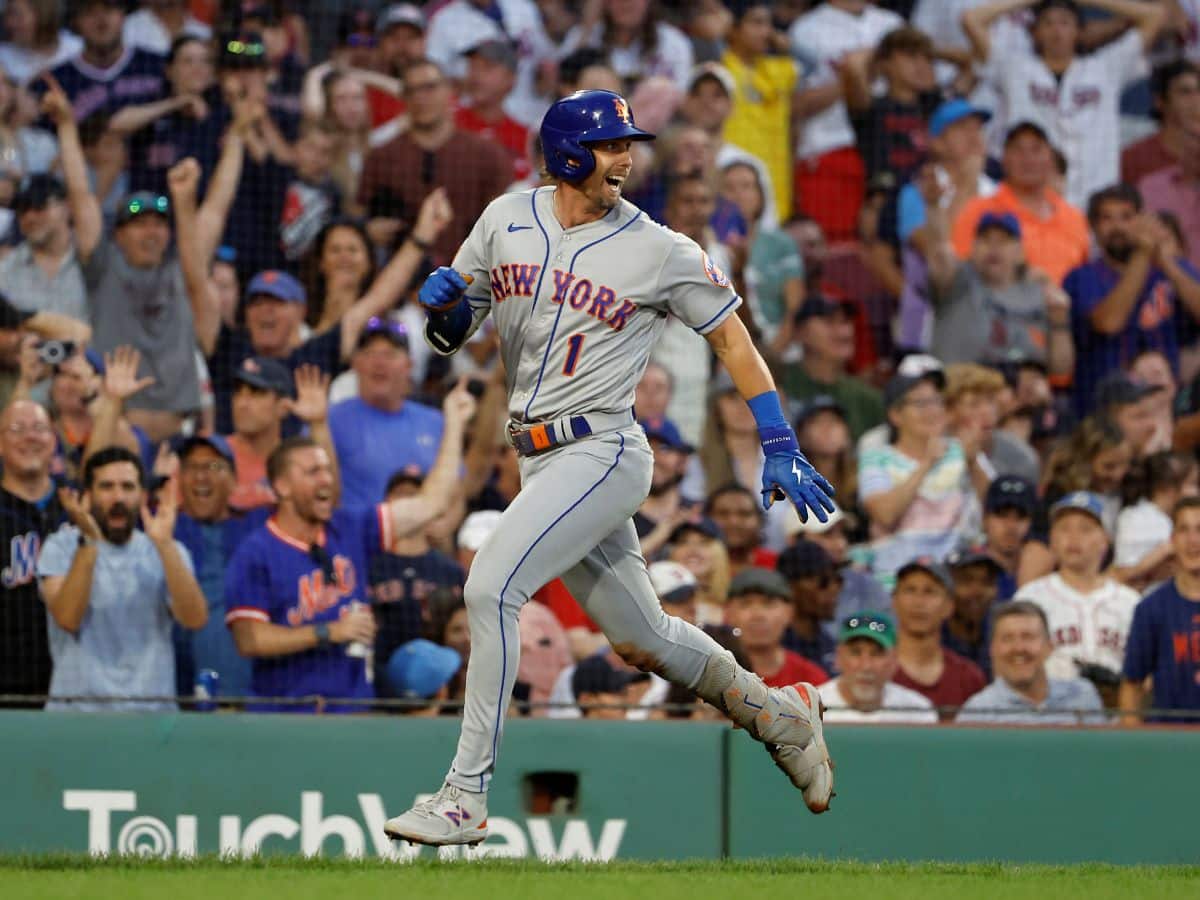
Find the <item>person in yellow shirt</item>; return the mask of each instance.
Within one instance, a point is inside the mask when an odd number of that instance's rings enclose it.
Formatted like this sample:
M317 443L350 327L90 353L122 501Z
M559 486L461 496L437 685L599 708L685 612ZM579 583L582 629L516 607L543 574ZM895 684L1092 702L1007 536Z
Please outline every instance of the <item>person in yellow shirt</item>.
M773 29L770 4L759 0L743 0L729 4L735 18L727 37L728 48L722 58L722 63L733 76L736 86L732 113L724 125L724 139L757 155L767 165L776 209L781 222L791 215L793 207L792 187L791 128L798 77L796 66L791 57L767 56Z

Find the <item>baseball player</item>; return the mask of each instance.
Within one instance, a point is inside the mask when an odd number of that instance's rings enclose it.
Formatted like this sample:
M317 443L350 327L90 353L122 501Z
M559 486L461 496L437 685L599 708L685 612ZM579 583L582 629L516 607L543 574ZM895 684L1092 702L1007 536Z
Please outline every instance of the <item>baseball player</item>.
M518 612L536 589L560 576L618 653L633 665L686 686L763 742L815 813L826 810L832 791L832 772L823 737L817 691L809 684L770 689L699 629L662 612L647 573L632 520L650 487L652 458L646 438L633 417L634 390L668 315L674 315L706 337L755 415L764 451L763 503L787 497L806 519L809 510L824 520L833 489L800 453L769 373L735 311L741 302L724 273L689 239L653 222L620 195L632 168L631 143L654 138L636 127L626 100L609 91L580 91L554 103L542 121L540 135L553 185L501 196L488 206L449 267L437 268L418 293L427 314L426 339L439 354L455 353L490 314L499 336L509 399L508 437L520 457L522 489L477 553L464 590L472 639L462 730L454 761L439 792L384 825L389 837L430 845L477 844L487 837L486 798L518 666Z
M1122 670L1125 645L1135 608L1141 598L1136 591L1103 574L1102 567L1111 541L1103 523L1103 502L1096 494L1075 491L1059 501L1051 509L1050 546L1058 562L1058 571L1028 583L1017 592L1016 599L1034 602L1045 612L1054 649L1046 665L1047 674L1053 678L1066 679L1077 678L1091 667L1100 667L1116 674Z

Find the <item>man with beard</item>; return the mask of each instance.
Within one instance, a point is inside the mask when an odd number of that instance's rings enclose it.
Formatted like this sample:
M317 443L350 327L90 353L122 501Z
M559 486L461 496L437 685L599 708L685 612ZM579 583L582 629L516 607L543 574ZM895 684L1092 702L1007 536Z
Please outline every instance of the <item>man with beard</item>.
M731 575L735 575L743 569L751 566L769 569L775 568L778 554L762 545L762 533L765 516L753 492L739 484L730 483L712 492L705 503L704 514L715 522L721 531L729 558Z
M174 634L176 658L177 691L180 695L191 694L197 672L207 668L218 673L221 694L227 697L245 697L249 694L250 662L239 655L224 621L226 608L225 571L239 544L267 519L267 510L261 507L244 513L232 508L230 501L237 485L235 454L226 439L217 435L189 437L177 447L181 507L175 524L175 536L188 550L192 558L197 579L207 602L208 620L202 629L191 631L176 626Z
M169 698L175 691L175 666L171 632L173 620L190 629L202 628L207 618L207 604L193 573L189 552L173 536L177 509L173 483L160 492L155 512L150 512L141 459L123 447L110 447L93 454L83 466L83 496L64 488L58 495L72 523L59 529L44 543L38 563L38 574L47 610L50 648L54 666L47 709L167 711L177 707ZM71 698L119 698L115 703L99 699L73 702ZM143 531L136 530L139 510Z
M951 553L945 561L951 577L953 593L953 611L943 626L942 643L955 653L977 664L986 674L990 674L988 649L989 615L998 597L1001 568L995 559L978 548L970 548Z
M882 613L860 612L845 619L842 624L837 652L839 676L820 685L819 692L826 709L823 720L828 723L934 724L939 720L931 702L920 694L894 683L891 679L897 668L895 626L890 617Z
M1001 607L994 617L990 650L996 677L994 681L967 701L955 721L961 724L1052 725L1104 724L1101 699L1092 683L1081 678L1062 679L1048 677L1046 666L1052 647L1046 616L1037 604L1015 599Z
M49 473L55 446L52 426L44 408L28 400L16 400L0 414L0 459L3 463L3 474L0 478L0 598L0 695L45 695L49 688L51 667L44 608L36 586L36 565L42 541L63 523L64 514Z
M1071 316L1076 351L1074 391L1077 415L1081 418L1093 411L1096 385L1109 373L1130 364L1138 354L1150 348L1162 352L1177 373L1179 366L1179 333L1186 333L1200 317L1200 275L1185 258L1172 232L1155 215L1143 213L1141 194L1127 185L1118 185L1096 192L1088 203L1088 219L1101 255L1071 271L1062 284L1071 299Z
M240 544L227 571L226 596L231 599L225 618L241 654L252 659L251 696L271 698L323 697L369 699L374 694L366 658L376 636L376 621L367 603L368 554L392 548L395 538L422 530L448 507L457 489L464 431L476 403L462 384L447 395L443 406L444 428L437 460L415 496L401 497L360 511L335 507L336 477L329 453L310 437L289 438L273 451L268 461L268 478L278 500L274 515ZM255 707L260 711L304 711L308 708L292 704ZM362 711L363 706L335 705L324 708L330 712Z
M694 517L696 502L684 496L681 487L694 448L684 441L673 421L660 416L640 422L653 452L653 467L649 493L634 517L643 555L650 557L657 553L667 542L677 526Z

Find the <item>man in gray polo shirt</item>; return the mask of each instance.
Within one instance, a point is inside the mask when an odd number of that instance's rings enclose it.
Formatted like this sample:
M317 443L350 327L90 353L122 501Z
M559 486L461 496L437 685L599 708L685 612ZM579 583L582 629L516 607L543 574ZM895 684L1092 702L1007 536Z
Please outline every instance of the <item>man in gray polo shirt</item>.
M1093 683L1083 679L1052 679L1047 676L1045 664L1052 650L1047 619L1040 606L1028 601L1015 600L999 606L993 618L990 649L995 681L966 701L956 720L960 724L1044 725L1098 725L1106 723L1101 700Z
M28 178L14 198L13 207L24 240L0 261L0 290L16 308L30 313L49 312L62 314L86 323L90 318L82 272L74 248L67 209L65 187L57 177L49 174L37 174Z

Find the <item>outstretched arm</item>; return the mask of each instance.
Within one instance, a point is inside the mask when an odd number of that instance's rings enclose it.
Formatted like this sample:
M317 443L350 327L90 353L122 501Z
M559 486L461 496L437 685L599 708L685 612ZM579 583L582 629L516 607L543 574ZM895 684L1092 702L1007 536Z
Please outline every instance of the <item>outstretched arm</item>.
M746 401L754 415L766 460L763 475L763 504L766 509L776 500L786 498L795 504L801 520L807 521L809 509L824 523L834 509L832 498L835 489L808 462L799 449L795 434L784 415L772 376L740 318L730 314L719 326L705 336L714 352L727 369L739 393Z
M1036 0L996 0L996 2L970 9L963 13L961 20L962 27L971 45L975 58L981 62L987 62L991 51L989 30L992 24L1002 16L1033 5Z
M48 89L42 100L42 111L56 126L60 149L60 160L67 192L67 199L74 229L76 252L81 262L86 262L94 251L102 235L103 223L100 203L89 187L86 164L73 110L68 97L52 75L47 72L42 76Z
M196 188L200 175L200 167L196 160L189 157L179 162L169 170L167 179L175 215L176 237L179 261L192 313L194 331L198 345L206 357L211 356L215 348L220 326L220 304L219 299L208 277L208 269L200 245L200 229L197 223Z

